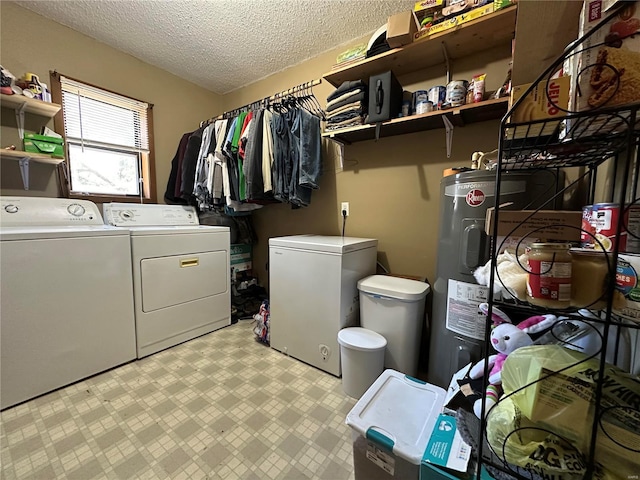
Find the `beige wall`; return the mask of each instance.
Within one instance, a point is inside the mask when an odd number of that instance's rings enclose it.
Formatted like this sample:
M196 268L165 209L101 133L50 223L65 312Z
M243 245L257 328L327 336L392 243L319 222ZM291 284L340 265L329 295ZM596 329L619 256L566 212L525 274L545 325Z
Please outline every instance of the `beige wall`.
M197 128L199 122L222 111L220 96L158 68L152 66L84 35L4 0L0 5L0 56L3 66L17 76L30 72L37 74L42 81L49 84L49 71L53 70L95 85L154 104L154 123L156 166L156 186L158 201L162 202L170 169L170 164L182 134ZM58 189L53 166L32 163L29 193L23 190L17 161L3 161L1 166L2 179L0 185L2 195L25 195L58 196ZM13 143L20 149L20 140L17 132L13 111L2 107L2 147ZM43 118L28 118L25 129L35 131L44 123Z
M446 158L444 129L368 141L345 146L344 167L341 171L334 151L337 147L331 142L325 143L324 171L319 190L313 193L311 207L295 210L286 205L269 205L254 214L253 219L259 239L254 248L254 264L262 283L267 284L268 238L276 236L305 233L340 235L342 226L340 202L350 201L350 215L347 220L346 236L371 237L379 239L379 260L394 273L427 276L433 283L435 274L440 201L439 184L443 169L453 166L468 166L474 150L489 151L497 148L498 120L455 128L451 160ZM303 82L318 78L331 69L338 53L347 47L342 46L313 59L226 95L223 104L226 111ZM510 45L505 46L453 64L453 79L470 79L474 74L487 72L487 90L495 90L503 82L508 69ZM445 83L444 66L398 78L405 88L410 91ZM335 88L326 82L313 90L323 106L326 102L326 96Z
M357 143L344 148L344 168L339 165L336 144L325 141L324 174L308 208L293 210L287 205L270 205L254 214L253 219L259 239L254 248L254 263L261 282L267 285L268 237L300 233L340 234L342 225L339 209L340 201L350 201L350 216L347 221L346 234L350 236L373 237L379 239L379 260L394 273L425 276L434 281L435 273L440 202L439 185L443 169L453 166L468 166L473 151L488 151L497 147L498 120L455 128L451 160L446 158L444 129ZM181 134L196 127L199 121L222 111L235 108L303 82L320 77L331 68L337 54L348 46L341 46L308 61L221 97L13 4L2 2L1 51L3 65L17 75L31 70L46 80L51 69L155 104L154 113L158 200L161 201L173 156ZM510 44L453 63L453 79L468 79L476 73L487 72L487 90L495 90L504 81L510 57ZM439 66L399 78L405 89L414 90L445 83L444 67ZM51 167L38 165L33 167L31 194L57 195ZM3 162L2 194L23 194L16 162ZM313 89L321 104L334 87L324 82ZM13 112L3 109L3 124L13 122ZM15 131L3 127L3 145L7 143ZM24 54L23 38L30 38L29 56Z

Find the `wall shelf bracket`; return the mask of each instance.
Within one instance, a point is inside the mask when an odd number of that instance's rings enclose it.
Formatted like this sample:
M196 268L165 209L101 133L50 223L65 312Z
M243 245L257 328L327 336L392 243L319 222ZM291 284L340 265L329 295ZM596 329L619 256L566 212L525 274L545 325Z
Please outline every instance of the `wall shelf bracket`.
M16 121L20 138L20 139L24 139L24 125L25 111L27 104L23 103L18 107L15 108Z
M445 128L446 144L447 158L451 158L451 153L453 134L454 127L453 125L446 115L443 115L442 118Z
M19 159L19 165L22 179L24 188L24 190L29 190L29 170L30 158L27 157Z
M444 41L440 43L442 44L441 45L445 62L446 72L446 84L448 85L451 80L451 70L450 61L445 42Z

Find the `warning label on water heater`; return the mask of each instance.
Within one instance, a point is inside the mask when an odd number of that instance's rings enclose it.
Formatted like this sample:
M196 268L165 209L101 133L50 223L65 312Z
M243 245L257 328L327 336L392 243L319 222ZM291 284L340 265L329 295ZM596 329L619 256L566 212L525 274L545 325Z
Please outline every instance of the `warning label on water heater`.
M489 289L487 287L449 279L448 284L447 302L446 329L473 339L484 340L485 325L486 319L484 315L480 313L478 307L480 303L487 302Z

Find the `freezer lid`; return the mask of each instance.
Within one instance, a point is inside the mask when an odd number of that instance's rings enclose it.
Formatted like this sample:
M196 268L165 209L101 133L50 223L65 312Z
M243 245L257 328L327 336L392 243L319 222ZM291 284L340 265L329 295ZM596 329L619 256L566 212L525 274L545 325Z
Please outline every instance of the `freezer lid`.
M437 386L426 383L391 369L386 369L359 400L346 417L346 423L358 433L376 443L391 450L397 455L415 465L420 465L423 454L444 403L445 390Z
M275 237L269 239L269 247L282 247L332 253L345 253L372 247L377 248L378 239L334 236L310 235L297 235L293 236Z

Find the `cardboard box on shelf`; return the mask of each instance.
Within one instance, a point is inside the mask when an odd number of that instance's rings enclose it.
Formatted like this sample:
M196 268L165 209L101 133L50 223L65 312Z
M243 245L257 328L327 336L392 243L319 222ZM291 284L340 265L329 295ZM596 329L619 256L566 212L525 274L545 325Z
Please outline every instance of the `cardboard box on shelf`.
M552 135L566 114L569 102L569 95L571 76L563 76L549 81L541 81L536 86L518 106L513 112L510 118L510 123L519 123L558 118L558 121L542 123L529 126L513 127L515 131L509 133L508 138L519 138L543 135ZM510 101L510 107L523 96L531 84L513 86Z
M522 238L526 236L545 241L557 241L580 242L580 228L582 224L582 211L575 211L543 210L536 212L529 210L507 210L500 208L497 237L507 237ZM489 208L486 213L485 224L485 232L492 237L495 220L495 208Z
M444 20L444 15L442 11L446 4L445 0L423 0L415 3L414 8L414 13L418 22L418 30L424 30L426 33L430 27Z
M577 111L585 111L604 106L615 106L624 105L640 101L640 91L637 87L640 82L640 8L640 2L625 2L625 6L609 21L595 32L580 45L580 52L577 56L575 69L580 74L576 91L575 106ZM617 8L621 2L613 0L585 0L580 20L579 35L581 36L589 32Z
M414 41L427 39L432 35L451 29L463 24L482 17L493 13L495 10L494 4L491 3L468 11L459 15L447 18L442 21L427 28L423 28L414 35Z
M61 158L64 157L64 139L51 136L40 135L33 133L26 133L23 141L24 145L24 149L26 152L43 154Z
M413 42L413 36L419 29L419 23L414 12L412 11L405 11L389 17L387 23L387 42L391 48L396 48Z

